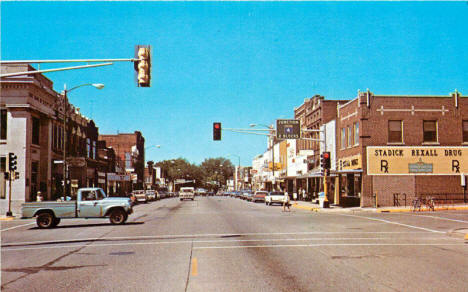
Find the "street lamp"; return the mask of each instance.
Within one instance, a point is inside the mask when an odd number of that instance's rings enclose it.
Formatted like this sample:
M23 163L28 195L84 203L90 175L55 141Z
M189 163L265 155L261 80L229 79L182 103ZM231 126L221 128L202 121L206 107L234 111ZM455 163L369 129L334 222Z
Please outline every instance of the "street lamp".
M63 123L64 133L62 138L63 140L63 180L64 194L63 194L65 197L67 190L67 179L66 181L67 175L66 152L66 138L67 134L66 125L68 116L68 112L66 108L67 107L68 99L67 97L68 93L78 88L86 86L92 86L98 89L102 89L104 88L104 84L98 83L88 83L86 84L82 84L74 87L70 89L67 89L66 84L64 84L64 89L62 93L63 99L62 98L63 112Z
M234 156L238 158L238 167L235 172L235 189L237 192L237 185L238 175L237 173L240 169L240 156L236 154L228 154L227 157L232 156Z

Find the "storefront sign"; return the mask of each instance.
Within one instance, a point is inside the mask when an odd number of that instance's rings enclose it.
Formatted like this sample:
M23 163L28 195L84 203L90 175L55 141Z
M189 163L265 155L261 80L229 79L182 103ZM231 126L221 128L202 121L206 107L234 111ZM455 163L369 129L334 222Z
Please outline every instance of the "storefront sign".
M468 172L468 147L398 147L393 146L389 147L367 147L367 174L372 175L457 175Z
M362 159L360 154L358 155L352 156L339 159L338 162L338 169L341 170L347 170L362 169Z
M130 181L130 176L128 175L123 175L112 173L108 173L107 176L108 181Z

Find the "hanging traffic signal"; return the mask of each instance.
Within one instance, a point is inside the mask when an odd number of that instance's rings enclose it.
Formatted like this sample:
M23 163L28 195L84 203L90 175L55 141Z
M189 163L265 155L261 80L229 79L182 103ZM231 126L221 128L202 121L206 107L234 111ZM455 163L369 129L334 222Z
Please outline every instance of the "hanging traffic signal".
M135 51L135 57L139 60L134 62L135 68L136 73L137 71L137 83L138 87L150 87L151 75L151 47L147 46L137 45Z
M213 140L216 141L220 141L221 139L221 129L222 131L221 123L219 122L214 122L213 125Z
M323 168L327 170L329 170L331 167L331 161L330 152L323 152Z
M17 156L13 153L10 152L9 155L9 170L11 171L15 171L17 168Z

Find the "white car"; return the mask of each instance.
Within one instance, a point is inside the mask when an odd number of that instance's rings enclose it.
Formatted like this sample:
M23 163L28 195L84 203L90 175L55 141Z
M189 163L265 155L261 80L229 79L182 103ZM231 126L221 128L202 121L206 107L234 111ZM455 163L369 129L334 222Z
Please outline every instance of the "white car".
M267 205L271 205L275 203L279 204L283 204L284 200L284 192L276 191L272 191L274 192L269 192L265 197L265 204Z
M146 194L148 198L149 201L152 201L157 199L156 191L154 190L146 190Z
M137 202L142 202L147 203L149 200L145 190L134 190L132 193L135 198Z

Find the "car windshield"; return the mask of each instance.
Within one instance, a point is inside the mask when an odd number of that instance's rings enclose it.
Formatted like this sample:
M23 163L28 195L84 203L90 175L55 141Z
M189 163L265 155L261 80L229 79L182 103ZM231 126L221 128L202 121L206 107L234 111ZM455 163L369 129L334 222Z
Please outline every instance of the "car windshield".
M273 196L284 196L284 192L271 192L270 195Z
M265 195L268 193L266 192L258 192L254 195Z

